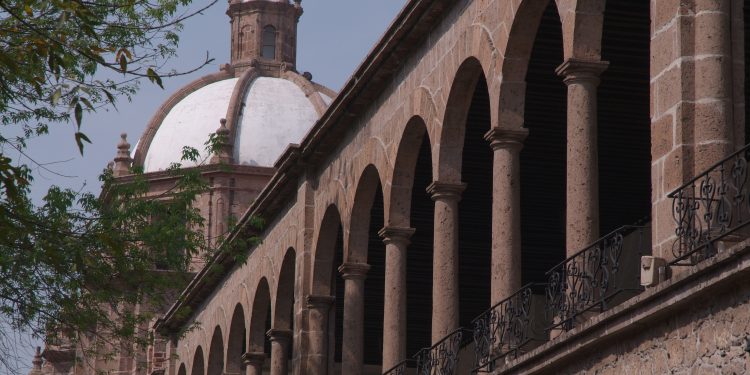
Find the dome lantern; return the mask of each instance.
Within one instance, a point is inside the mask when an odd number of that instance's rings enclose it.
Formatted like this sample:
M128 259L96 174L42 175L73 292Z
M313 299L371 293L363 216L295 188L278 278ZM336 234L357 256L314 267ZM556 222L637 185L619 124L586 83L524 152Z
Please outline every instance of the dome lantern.
M302 13L301 2L296 0L293 4L287 0L230 0L227 14L231 20L231 65L240 73L251 66L258 68L264 75L278 76L282 70L293 69L296 64L297 24Z

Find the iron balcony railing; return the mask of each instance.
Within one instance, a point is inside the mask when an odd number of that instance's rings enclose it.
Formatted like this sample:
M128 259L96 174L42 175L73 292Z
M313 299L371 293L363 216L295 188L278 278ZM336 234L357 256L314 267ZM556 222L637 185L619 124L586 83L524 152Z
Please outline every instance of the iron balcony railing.
M534 303L534 290L544 286L544 284L528 284L504 300L499 302L483 313L472 321L475 355L475 365L474 372L491 372L494 368L494 364L496 360L507 355L515 355L530 342L537 338L532 332L532 324L534 319L539 317L533 316L532 311Z
M557 265L547 272L546 301L547 318L551 322L547 330L571 330L575 324L580 315L594 309L605 311L616 296L625 291L640 291L638 266L646 241L644 234L646 227L624 226L610 233Z
M748 185L748 156L750 152L750 144L715 164L668 195L672 199L673 217L676 223L675 233L677 237L672 247L673 259L669 265L693 265L716 254L718 250L716 242L723 239L734 240L748 237L748 233L742 233L741 229L750 223L750 201Z
M408 359L403 361L402 361L397 364L393 367L383 372L383 375L406 375L408 367L410 366L414 367L414 363L416 363L412 360Z
M465 329L459 328L449 334L444 338L431 347L421 349L414 357L417 362L417 375L455 375L457 369L460 350L464 347L465 339L468 335Z

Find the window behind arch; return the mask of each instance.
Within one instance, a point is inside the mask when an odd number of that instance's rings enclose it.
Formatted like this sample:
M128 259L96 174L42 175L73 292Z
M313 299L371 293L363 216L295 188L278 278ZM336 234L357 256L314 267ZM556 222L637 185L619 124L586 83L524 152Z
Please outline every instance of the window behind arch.
M268 59L275 59L276 51L276 29L272 26L268 25L263 29L262 40L262 46L261 57Z

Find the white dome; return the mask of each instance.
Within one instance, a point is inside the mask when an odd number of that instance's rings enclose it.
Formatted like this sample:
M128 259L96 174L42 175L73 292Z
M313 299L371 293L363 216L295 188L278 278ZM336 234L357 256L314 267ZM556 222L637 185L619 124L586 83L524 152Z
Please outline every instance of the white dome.
M283 79L264 77L258 77L251 84L245 99L234 144L234 163L257 166L272 166L277 159L290 143L299 143L310 128L319 117L313 105L302 90L296 84Z
M271 167L290 143L300 143L303 137L319 117L314 105L297 84L282 78L257 77L250 83L244 96L235 132L233 164L267 167ZM230 78L203 86L190 94L171 107L159 125L143 160L144 172L153 172L166 169L173 163L181 163L183 167L196 166L195 162L181 162L183 146L190 146L200 151L200 163L208 158L204 145L210 133L215 133L222 118L226 118L233 92L239 78ZM330 103L330 97L320 92L321 98L326 105Z

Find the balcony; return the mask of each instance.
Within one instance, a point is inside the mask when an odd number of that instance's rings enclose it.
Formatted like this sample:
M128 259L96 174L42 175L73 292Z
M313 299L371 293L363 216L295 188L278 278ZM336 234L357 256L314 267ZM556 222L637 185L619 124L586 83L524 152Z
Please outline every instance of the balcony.
M726 247L750 236L747 226L750 221L750 197L748 197L748 156L750 144L715 164L702 173L684 184L667 196L673 201L673 216L676 226L675 234L676 238L672 248L673 259L669 266L691 266L716 255Z
M528 284L509 297L493 306L472 321L472 330L459 328L431 347L420 350L412 360L404 361L383 373L389 375L413 374L415 364L417 375L443 375L471 373L490 373L502 367L501 360L509 360L534 348L583 322L591 317L625 301L643 290L640 284L640 257L651 253L651 235L649 226L623 226L603 237L552 268L546 273L547 279L545 283Z

